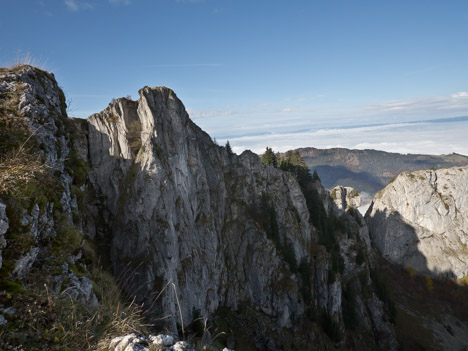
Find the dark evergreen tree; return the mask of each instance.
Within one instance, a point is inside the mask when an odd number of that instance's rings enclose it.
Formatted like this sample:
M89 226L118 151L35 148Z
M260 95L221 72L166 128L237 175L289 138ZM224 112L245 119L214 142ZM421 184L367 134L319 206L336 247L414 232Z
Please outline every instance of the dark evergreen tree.
M315 169L312 176L312 178L314 182L319 181L320 181L320 177L319 177L317 172Z
M227 152L229 153L227 154L233 154L233 152L229 142L229 141L228 139L225 146Z
M307 185L312 179L309 169L306 164L304 160L301 156L298 151L289 151L285 153L285 157L280 160L280 164L279 168L283 170L288 171L294 174L298 180L302 188L307 188Z
M276 155L275 154L271 148L267 147L266 146L266 150L264 154L263 154L261 158L262 162L266 165L271 165L276 168L278 164Z

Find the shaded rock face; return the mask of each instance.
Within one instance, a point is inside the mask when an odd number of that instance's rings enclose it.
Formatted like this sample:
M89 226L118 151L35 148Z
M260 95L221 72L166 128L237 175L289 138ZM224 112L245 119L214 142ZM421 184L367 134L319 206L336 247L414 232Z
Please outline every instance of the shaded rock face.
M411 267L422 273L460 278L468 274L468 167L455 167L446 169L411 172L402 173L390 184L376 196L366 215L371 238L375 245L389 261Z
M290 326L292 321L303 313L304 307L300 301L297 278L292 274L260 223L263 215L259 210L262 196L267 196L269 205L274 208L280 238L290 243L298 263L306 256L308 247L317 240L309 223L309 214L300 188L293 176L262 164L257 156L249 152L237 156L214 144L209 136L190 121L183 105L171 90L166 88L143 88L138 101L119 99L102 112L89 117L89 133L90 180L106 199L110 213L113 236L111 252L115 274L123 279L124 287L129 294L138 296L147 306L151 306L155 316L170 315L190 322L194 310L200 310L202 315L207 315L223 305L234 309L244 301L251 301L267 314L277 317L283 326Z
M6 246L5 234L7 231L9 227L9 220L6 214L6 206L0 198L0 269L2 266L3 261L2 256L2 251Z

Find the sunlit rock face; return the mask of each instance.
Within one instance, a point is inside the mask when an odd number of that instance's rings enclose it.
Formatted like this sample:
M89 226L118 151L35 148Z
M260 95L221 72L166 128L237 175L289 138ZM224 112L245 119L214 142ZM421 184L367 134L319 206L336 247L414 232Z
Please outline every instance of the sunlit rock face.
M434 275L455 277L460 278L468 274L468 167L455 167L446 169L409 172L402 173L390 184L377 195L366 215L371 237L376 246L388 260L411 267L420 272Z
M307 248L316 240L309 224L309 213L299 186L292 175L263 165L257 156L248 151L238 157L212 142L211 138L190 120L182 103L169 88L143 88L137 102L124 99L116 100L104 111L89 118L88 132L91 181L105 197L113 219L112 260L116 275L120 276L125 290L151 306L155 315L179 316L178 303L186 323L190 321L194 310L200 310L204 316L222 306L236 308L241 301L251 301L267 314L277 317L282 325L289 326L295 318L304 313L298 290L298 280L291 272L258 220L262 196L267 197L267 203L275 209L280 237L290 242L298 262L307 255Z
M361 197L357 191L351 187L337 186L330 189L330 194L336 205L338 209L345 211L350 208L356 208L356 209L360 207L362 202Z

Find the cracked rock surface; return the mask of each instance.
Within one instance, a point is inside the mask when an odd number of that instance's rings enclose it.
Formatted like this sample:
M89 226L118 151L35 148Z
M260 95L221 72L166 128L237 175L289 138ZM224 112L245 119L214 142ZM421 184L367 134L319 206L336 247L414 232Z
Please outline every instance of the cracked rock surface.
M468 167L454 167L445 169L410 172L405 172L401 174L390 184L380 192L376 196L366 215L371 238L375 245L387 260L410 267L421 273L440 276L461 278L468 275Z

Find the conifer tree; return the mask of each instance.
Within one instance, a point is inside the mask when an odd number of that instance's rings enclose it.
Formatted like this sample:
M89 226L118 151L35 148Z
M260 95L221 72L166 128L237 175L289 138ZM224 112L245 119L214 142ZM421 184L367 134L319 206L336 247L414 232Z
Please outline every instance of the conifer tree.
M271 148L267 147L266 146L266 150L261 159L264 164L268 166L271 165L276 168L278 164L277 162L277 158L275 154Z
M227 154L233 154L233 152L229 142L229 141L228 139L225 146L227 152L229 153Z
M312 177L312 178L314 182L319 181L320 181L320 178L316 170L314 170Z

